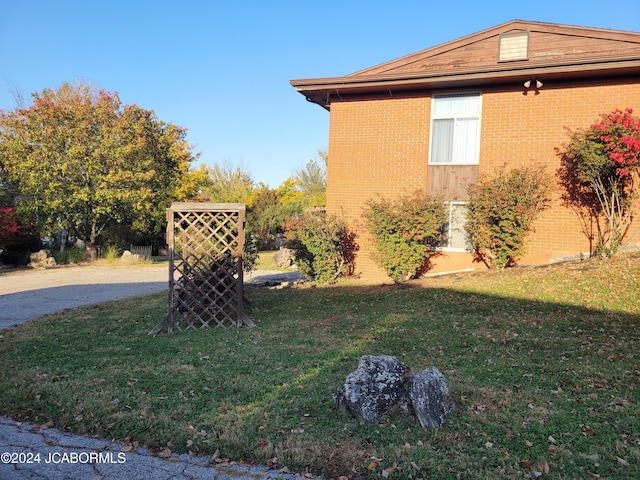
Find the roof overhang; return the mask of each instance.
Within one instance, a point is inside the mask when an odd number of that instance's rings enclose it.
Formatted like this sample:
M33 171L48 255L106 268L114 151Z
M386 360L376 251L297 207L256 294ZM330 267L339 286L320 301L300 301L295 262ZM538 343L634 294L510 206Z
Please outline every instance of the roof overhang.
M554 81L570 81L575 80L633 76L640 78L640 57L619 55L602 58L582 59L572 62L568 61L527 63L516 68L511 64L498 65L492 68L435 70L416 73L396 74L355 75L326 78L291 80L290 84L308 100L329 110L332 99L363 95L390 94L414 91L477 87L513 84L514 88L521 89L524 81L532 79L539 79L547 85Z

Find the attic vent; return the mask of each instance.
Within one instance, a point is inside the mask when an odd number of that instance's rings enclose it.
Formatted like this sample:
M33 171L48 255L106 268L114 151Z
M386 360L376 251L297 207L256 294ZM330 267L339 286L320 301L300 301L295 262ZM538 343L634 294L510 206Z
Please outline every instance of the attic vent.
M499 62L503 62L521 60L528 60L529 32L509 32L501 35L499 39Z

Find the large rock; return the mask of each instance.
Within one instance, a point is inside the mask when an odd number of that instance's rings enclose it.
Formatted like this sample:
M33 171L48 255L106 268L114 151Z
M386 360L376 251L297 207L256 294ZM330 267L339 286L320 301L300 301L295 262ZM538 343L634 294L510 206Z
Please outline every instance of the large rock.
M357 369L347 376L344 384L333 396L334 403L341 413L350 414L364 423L377 423L384 415L397 406L402 410L411 410L424 428L438 428L454 410L454 403L445 378L438 369L433 367L412 374L409 367L392 356L366 356L360 357Z
M282 268L286 268L292 266L292 257L293 257L291 249L284 248L280 248L277 253L273 256L272 263L275 267Z
M364 423L377 423L384 414L406 397L405 381L410 369L405 364L390 356L371 356L367 355L360 358L357 369L348 375L342 388L335 393L333 397L334 402L342 413L349 413Z
M30 262L28 266L35 269L43 269L50 268L56 266L56 262L49 251L50 250L43 249L30 255Z
M131 264L134 263L139 263L141 259L140 260L140 255L136 254L134 254L130 251L129 250L125 250L121 256L120 261L123 263Z
M433 367L418 372L408 378L407 385L408 397L414 413L424 428L437 428L441 426L454 409L454 403L446 380L443 374L437 368Z

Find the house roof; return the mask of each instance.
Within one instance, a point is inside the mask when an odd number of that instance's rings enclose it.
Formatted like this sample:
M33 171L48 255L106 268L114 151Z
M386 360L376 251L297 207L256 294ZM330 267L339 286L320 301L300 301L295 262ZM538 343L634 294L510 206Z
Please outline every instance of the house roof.
M332 99L361 94L394 93L413 90L457 88L503 84L512 84L521 88L523 81L540 80L546 84L561 80L640 75L640 33L518 20L514 20L503 24L363 70L341 77L334 77L291 80L291 84L310 101L329 110ZM521 40L522 55L500 57L501 48L507 44L509 37Z

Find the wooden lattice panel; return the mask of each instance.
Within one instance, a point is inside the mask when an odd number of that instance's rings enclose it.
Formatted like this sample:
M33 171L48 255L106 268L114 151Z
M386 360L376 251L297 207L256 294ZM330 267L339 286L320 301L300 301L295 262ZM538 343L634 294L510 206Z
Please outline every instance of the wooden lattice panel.
M166 327L169 331L200 328L255 325L243 312L243 278L242 259L244 239L245 206L240 204L175 203L167 211L167 241L169 248L169 297L167 318L150 333L156 333Z

